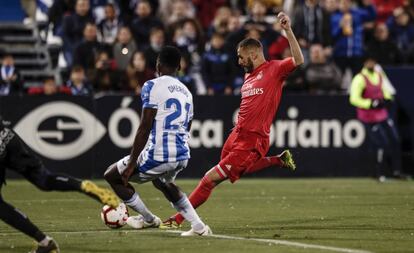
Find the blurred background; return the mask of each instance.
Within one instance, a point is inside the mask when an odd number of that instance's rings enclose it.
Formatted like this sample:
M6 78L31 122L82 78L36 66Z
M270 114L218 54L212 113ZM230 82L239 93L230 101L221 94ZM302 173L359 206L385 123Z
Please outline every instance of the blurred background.
M263 171L255 176L286 176L313 177L336 176L379 176L377 151L364 124L357 120L356 108L349 103L349 92L353 78L361 71L366 55L376 59L376 69L383 77L383 84L395 98L386 106L398 132L398 152L384 158L381 165L386 167L386 176L399 176L413 174L414 110L414 87L412 79L414 72L414 1L407 0L208 0L19 0L14 1L0 0L0 47L1 69L0 92L0 111L33 150L39 154L49 168L84 177L100 177L107 166L129 152L139 122L141 102L139 96L144 82L155 77L155 65L157 54L165 44L179 47L183 56L178 77L194 95L195 117L191 134L192 159L189 166L180 176L187 177L199 177L219 160L220 151L237 115L244 72L237 65L236 43L249 36L262 41L267 60L279 60L290 56L289 44L275 17L282 10L292 18L292 27L305 56L305 63L286 79L282 103L272 128L270 153L278 153L287 148L292 150L297 160L299 170L295 173L279 170ZM401 166L395 167L394 159L401 161Z

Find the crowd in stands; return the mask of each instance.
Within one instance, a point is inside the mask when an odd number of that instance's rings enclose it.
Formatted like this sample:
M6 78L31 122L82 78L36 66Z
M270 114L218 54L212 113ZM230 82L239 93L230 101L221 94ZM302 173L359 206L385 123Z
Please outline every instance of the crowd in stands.
M278 12L283 10L291 16L294 31L305 56L305 65L294 72L286 81L286 89L295 92L319 93L324 92L341 92L347 88L343 83L343 77L347 70L354 75L359 72L362 66L364 54L374 55L382 66L397 66L414 64L414 0L246 0L242 1L220 0L129 0L55 0L49 11L49 19L55 35L63 38L62 52L70 73L63 85L57 85L52 78L45 78L44 87L33 87L26 91L30 94L50 94L61 93L77 95L89 95L99 92L129 92L139 94L145 81L154 78L157 54L164 45L174 45L181 49L183 57L178 77L194 94L238 94L243 81L244 72L237 65L237 43L248 36L262 41L267 60L282 59L290 55L289 45L275 17ZM2 59L0 89L0 95L11 94L22 90L18 73L14 68L13 59L9 54Z

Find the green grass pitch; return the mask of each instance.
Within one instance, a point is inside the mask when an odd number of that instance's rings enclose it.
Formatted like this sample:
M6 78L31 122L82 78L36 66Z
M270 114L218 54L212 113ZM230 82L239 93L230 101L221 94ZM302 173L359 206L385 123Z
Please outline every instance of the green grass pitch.
M355 253L361 250L378 253L403 253L414 252L414 182L392 181L382 184L370 179L243 179L232 185L224 183L215 190L209 200L197 210L205 222L210 225L215 234L237 237L241 240L217 238L181 238L178 234L156 229L136 231L126 227L114 230L105 227L99 218L101 205L94 201L77 193L41 192L25 181L9 180L7 186L2 188L3 197L28 215L33 222L57 240L63 253L96 252L198 252L227 252L248 253L276 252L285 253L342 252L323 248L307 248L296 246L275 244L271 241L247 240L247 238L278 240L330 247L342 248L346 252ZM17 232L0 221L0 252L28 252L32 246L32 240L24 235ZM134 185L151 210L163 219L172 214L173 209L160 193L150 184ZM193 189L197 180L179 180L178 183L187 194ZM188 223L183 226L182 231L189 228ZM99 180L100 185L106 184Z

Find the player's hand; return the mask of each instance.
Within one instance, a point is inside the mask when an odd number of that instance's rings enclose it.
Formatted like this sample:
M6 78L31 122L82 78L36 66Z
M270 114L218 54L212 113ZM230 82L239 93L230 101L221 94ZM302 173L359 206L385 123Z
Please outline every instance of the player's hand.
M287 14L283 13L285 12L280 12L277 16L277 18L281 25L281 28L286 31L290 30L291 28L291 23L290 19Z
M135 166L130 164L129 163L127 167L122 174L122 179L123 185L127 186L129 182L129 180L133 173L135 169Z

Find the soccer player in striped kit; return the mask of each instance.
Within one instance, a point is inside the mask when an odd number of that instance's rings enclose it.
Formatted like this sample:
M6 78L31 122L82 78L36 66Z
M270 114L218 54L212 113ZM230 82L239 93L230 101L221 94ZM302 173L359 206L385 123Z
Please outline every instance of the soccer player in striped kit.
M296 67L304 62L302 53L291 27L290 17L281 12L277 17L287 36L293 57L282 60L265 61L262 44L257 40L250 38L245 39L239 43L237 51L239 64L246 72L244 83L241 90L241 104L237 123L223 147L220 162L207 172L189 198L192 205L196 208L204 203L209 197L213 189L220 183L228 179L233 183L240 178L243 174L252 173L273 165L295 169L295 165L289 151L285 151L279 156L266 157L269 147L269 141L270 127L272 123L281 99L283 82ZM183 222L184 218L178 213L164 222L164 226L175 227Z
M202 222L185 194L175 185L174 180L177 174L186 167L191 155L188 144L189 131L191 127L191 121L193 117L193 103L191 94L184 84L174 77L179 69L181 57L179 50L174 47L166 46L160 52L157 61L157 70L159 77L146 82L143 87L141 96L143 108L141 122L134 141L131 154L125 157L109 167L105 174L105 178L120 198L131 208L141 215L129 218L126 223L135 228L140 229L160 226L161 220L148 209L128 180L133 180L139 183L143 183L151 181L156 188L163 192L166 198L171 202L175 209L191 222L191 230L181 234L182 236L203 235L208 235L212 233L209 227Z

